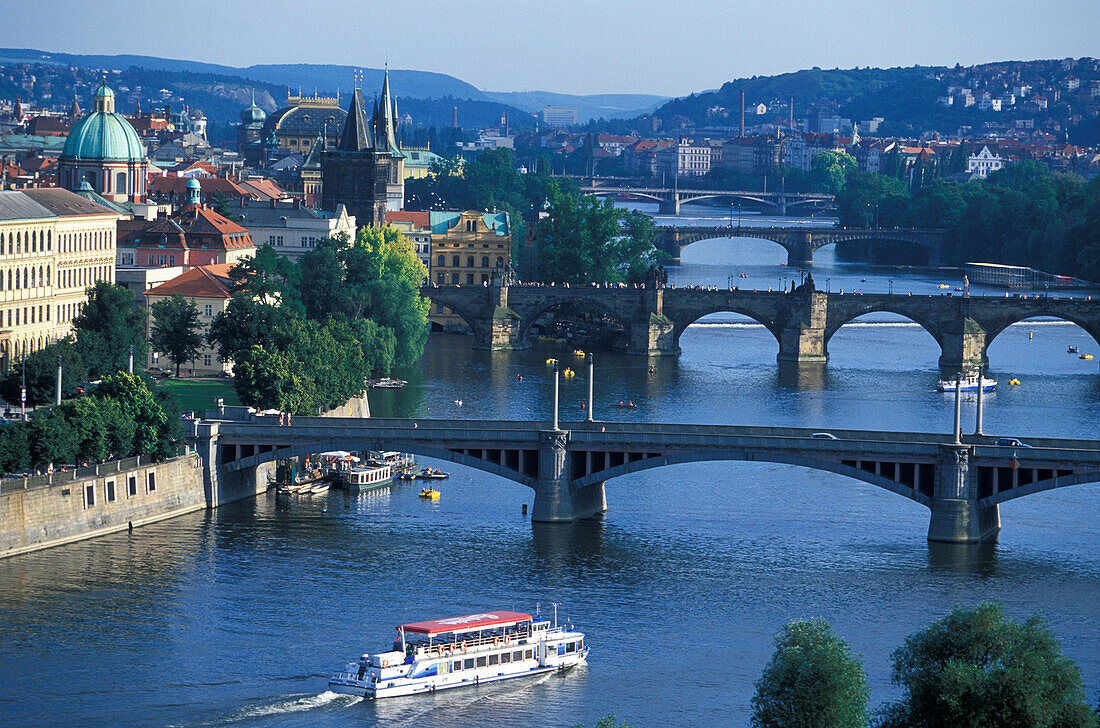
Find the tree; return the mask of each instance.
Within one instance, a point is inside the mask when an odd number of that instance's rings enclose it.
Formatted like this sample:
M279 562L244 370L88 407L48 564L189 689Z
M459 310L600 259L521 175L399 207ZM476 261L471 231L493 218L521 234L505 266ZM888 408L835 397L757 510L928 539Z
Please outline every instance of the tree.
M198 311L193 302L186 299L177 292L170 297L150 304L150 312L154 319L150 334L150 343L155 351L164 353L173 361L178 378L181 363L195 358L204 342Z
M776 636L776 650L756 685L756 692L752 700L752 725L756 728L861 728L867 725L869 691L861 662L851 654L849 645L834 634L827 623L821 620L789 622Z
M1087 703L1078 667L1063 654L1057 641L1042 619L1035 615L1020 624L1006 617L1001 605L986 602L972 609L959 608L908 638L894 654L892 681L903 689L903 698L885 706L881 728L936 728L954 726L981 728L1095 728L1098 720Z
M61 357L62 367L62 397L71 397L79 387L88 381L88 372L79 348L72 339L67 338L56 342L28 355L21 363L12 366L4 379L0 383L0 394L7 403L20 403L20 391L25 373L28 405L35 406L53 402L55 394L57 361Z
M131 345L136 362L145 361L148 346L145 339L144 314L136 305L133 293L124 287L104 281L99 281L89 290L87 303L81 312L73 321L77 342L91 378L100 378L109 372L125 368Z
M810 177L818 189L834 195L843 189L848 175L858 171L858 163L855 158L845 152L825 151L817 154L811 159Z
M169 415L158 401L146 381L140 375L117 372L105 376L95 395L115 400L126 418L134 424L133 451L158 457L166 457L172 454L179 437L178 417Z

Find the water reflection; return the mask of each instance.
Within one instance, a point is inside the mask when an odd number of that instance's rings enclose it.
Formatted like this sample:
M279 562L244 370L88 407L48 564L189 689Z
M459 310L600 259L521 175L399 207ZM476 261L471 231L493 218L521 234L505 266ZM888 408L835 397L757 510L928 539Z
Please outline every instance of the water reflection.
M788 361L777 361L777 380L780 387L800 391L824 391L827 387L827 378L828 370L825 362L811 362L803 363Z
M998 543L994 540L975 544L956 544L936 542L928 542L928 562L931 573L947 573L988 577L995 577L998 572Z

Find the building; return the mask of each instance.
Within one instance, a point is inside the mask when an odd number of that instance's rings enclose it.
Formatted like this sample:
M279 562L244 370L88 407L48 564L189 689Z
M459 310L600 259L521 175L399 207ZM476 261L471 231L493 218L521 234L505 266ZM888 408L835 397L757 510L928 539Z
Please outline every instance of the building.
M186 204L171 214L151 220L136 219L119 223L118 266L158 267L163 266L192 266L218 264L234 264L244 257L255 255L256 248L247 229L200 203L199 180L193 178L187 181L188 196Z
M488 285L494 273L504 273L509 270L511 262L511 230L507 213L431 211L429 215L431 231L431 281L437 285ZM464 328L467 324L458 316L433 304L428 318L434 329Z
M431 280L431 250L432 230L429 212L399 211L387 212L387 222L405 236L410 242L418 257L424 265L429 274L428 280Z
M670 178L679 177L701 177L709 173L711 166L711 149L709 144L705 142L696 143L685 138L681 138L677 143L656 152L656 173Z
M306 155L319 136L330 144L335 141L337 132L345 123L347 113L340 107L339 96L331 97L292 95L288 93L287 105L266 116L258 140L268 149L281 149Z
M990 173L1001 169L1004 165L1004 159L1000 156L992 151L988 145L983 145L981 149L978 153L967 156L967 172L971 173L975 173L981 178L986 178Z
M86 180L96 192L112 202L141 201L145 199L147 167L145 149L135 129L122 115L115 112L115 95L104 81L93 95L94 110L75 124L66 139L58 164L59 184L65 189L74 191Z
M404 148L400 150L405 154L404 167L404 179L421 179L431 175L435 166L444 162L444 158L426 148Z
M215 317L226 309L232 296L232 282L229 276L232 264L219 264L193 267L172 279L146 290L144 296L148 307L177 293L189 300L198 312L204 340ZM232 373L232 363L221 360L216 347L204 341L195 358L189 363L181 363L181 372L196 376L208 376ZM171 360L159 352L150 351L147 366L171 368ZM147 318L147 338L151 333L155 318L150 314Z
M253 90L252 103L240 113L240 124L237 128L237 149L242 152L248 144L260 141L267 116L265 111L256 105L255 93Z
M255 247L270 245L281 255L295 261L322 241L343 233L353 240L356 232L356 221L343 206L339 206L336 212L331 214L307 208L298 200L288 202L272 201L262 202L243 199L229 208L237 224L246 228Z
M70 333L72 321L80 311L86 299L86 289L99 280L114 281L116 223L123 216L116 211L63 189L0 190L0 371L7 371L11 364Z
M397 109L391 96L387 71L385 75L380 99L375 102L371 122L367 122L361 88L354 89L352 101L339 142L334 149L324 149L321 155L321 208L333 212L342 204L360 225L378 226L385 224L386 212L400 210L404 207L404 155L397 146L395 138Z
M578 112L577 108L569 107L556 107L548 106L543 109L541 114L543 123L551 127L564 127L575 126L578 121Z

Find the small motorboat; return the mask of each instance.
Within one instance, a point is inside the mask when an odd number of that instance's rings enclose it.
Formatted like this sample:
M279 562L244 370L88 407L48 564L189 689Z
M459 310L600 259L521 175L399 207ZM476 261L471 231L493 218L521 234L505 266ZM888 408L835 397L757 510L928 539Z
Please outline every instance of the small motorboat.
M1074 354L1079 353L1079 346L1075 345L1069 345L1067 348L1067 353L1069 353Z
M408 381L397 378L384 377L379 379L369 380L368 384L371 388L390 389L400 389L407 385Z
M449 478L449 474L437 468L425 468L417 473L416 477L423 479L431 479L440 480Z
M1079 354L1079 359L1085 360L1089 360L1093 359L1093 355L1089 353Z
M577 349L573 351L573 355L580 358L585 358L586 354L583 350Z
M979 387L978 377L979 377L977 370L971 370L964 375L961 379L959 388L961 392L977 391ZM957 384L955 379L939 380L937 387L938 392L955 392ZM981 377L980 387L984 392L993 391L996 387L997 381L991 378Z
M743 279L747 279L748 277L749 276L745 273L743 272L739 274L739 278Z
M567 378L571 378L575 376L575 372L570 368L566 368L563 372L563 377Z
M307 491L312 494L318 494L326 492L330 489L331 485L329 482L324 482L311 486ZM303 493L308 492L304 490Z
M463 406L463 400L459 399L455 399L457 400L454 400L454 404L458 406Z
M440 491L430 487L421 490L419 494L420 498L431 500L438 500L441 495Z

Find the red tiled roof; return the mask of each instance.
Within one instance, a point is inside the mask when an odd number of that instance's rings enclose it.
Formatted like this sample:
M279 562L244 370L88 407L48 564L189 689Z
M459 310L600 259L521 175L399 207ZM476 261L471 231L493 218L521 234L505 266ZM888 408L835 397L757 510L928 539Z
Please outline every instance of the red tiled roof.
M240 182L239 186L244 189L251 192L256 196L262 198L280 200L286 197L286 193L274 181L267 179L257 179Z
M411 223L417 227L426 228L430 227L430 213L427 211L387 211L386 216L387 221L392 223L394 222Z
M188 297L219 298L229 298L233 295L230 289L231 281L229 277L229 271L233 266L227 263L195 267L172 279L144 292L144 296L171 296L176 293Z

